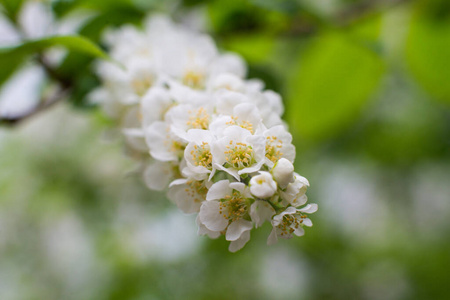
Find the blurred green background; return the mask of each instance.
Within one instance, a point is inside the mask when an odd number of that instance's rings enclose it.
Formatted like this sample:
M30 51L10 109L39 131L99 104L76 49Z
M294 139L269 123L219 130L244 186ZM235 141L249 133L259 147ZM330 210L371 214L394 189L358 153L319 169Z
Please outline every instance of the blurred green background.
M249 64L249 78L262 78L267 87L281 93L285 104L285 116L297 147L296 170L310 180L309 201L319 204L319 211L311 217L315 226L309 229L304 237L281 241L270 248L265 243L271 225L253 231L250 243L235 255L227 252L227 242L196 236L195 217L184 215L165 199L164 194L149 191L134 170L134 162L124 155L121 141L97 108L86 100L86 95L100 83L93 73L93 58L71 52L58 65L58 72L75 87L66 102L58 104L18 124L0 127L0 299L277 299L450 299L450 2L446 0L403 1L315 0L228 0L224 1L88 0L54 0L45 3L56 22L69 16L90 15L78 29L79 34L100 45L103 29L127 23L139 24L147 13L164 12L193 27L204 26L222 49L240 53ZM20 80L11 79L11 71L25 67L22 62L15 64L11 55L5 61L0 54L0 82L28 89ZM2 0L2 24L11 24L18 20L26 1ZM33 97L52 88L51 80L45 79L31 89ZM14 101L29 101L20 94Z

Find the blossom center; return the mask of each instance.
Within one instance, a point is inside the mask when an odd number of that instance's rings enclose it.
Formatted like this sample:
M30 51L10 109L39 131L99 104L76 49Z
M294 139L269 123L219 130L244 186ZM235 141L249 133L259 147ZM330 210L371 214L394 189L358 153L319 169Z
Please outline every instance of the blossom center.
M131 86L135 93L140 96L143 96L147 91L153 85L154 81L154 77L150 74L146 74L138 78L133 79L131 82Z
M227 122L226 121L226 125L235 125L239 126L244 129L246 129L252 133L253 134L254 134L254 130L253 125L252 123L246 120L240 121L238 121L238 117L234 116L231 116L231 120Z
M250 166L255 162L254 156L254 152L251 146L245 143L237 142L230 141L229 145L226 146L227 150L224 152L226 161L234 168L239 170Z
M203 88L204 84L204 76L202 73L193 71L187 71L184 76L182 81L184 82L182 83L194 89L199 89Z
M209 144L205 142L203 142L199 145L194 145L194 149L190 153L192 156L193 161L196 166L202 166L208 169L212 169L212 153L211 155Z
M297 218L296 215L284 215L282 221L278 227L281 231L281 236L287 236L291 234L295 231L295 229L299 228L303 222L303 219L307 217L307 216L299 214Z
M233 191L232 195L225 196L224 201L220 202L219 209L219 214L223 215L224 218L232 221L236 221L242 218L247 214L248 208L248 201L244 198L242 196L239 192Z
M208 190L202 181L193 181L191 180L186 182L187 186L185 189L186 194L195 202L198 203L202 202L206 197Z
M283 154L281 151L282 146L283 142L275 136L270 136L266 137L266 157L270 160L275 163L281 158L282 158Z
M210 118L210 117L208 113L205 108L201 107L194 113L191 111L188 112L190 116L188 122L186 123L190 128L197 129L201 129L205 130L208 129Z

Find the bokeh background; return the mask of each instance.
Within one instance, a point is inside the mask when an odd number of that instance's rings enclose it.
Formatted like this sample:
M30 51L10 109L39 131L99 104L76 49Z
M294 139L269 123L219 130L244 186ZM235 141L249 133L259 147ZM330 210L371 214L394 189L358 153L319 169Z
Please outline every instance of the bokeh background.
M218 1L187 0L181 1L133 0L65 0L43 1L1 0L0 44L3 48L15 45L22 39L76 32L101 46L101 34L105 29L127 23L139 24L148 13L165 13L192 28L199 28L212 35L221 49L239 52L249 64L249 77L263 79L267 87L281 93L286 108L285 115L297 147L296 170L310 180L309 201L319 204L319 211L311 217L315 226L309 229L304 237L281 241L270 248L265 243L271 225L255 230L248 245L236 254L227 252L227 242L197 236L194 217L183 214L164 198L164 194L149 191L137 174L133 161L125 155L120 137L103 114L85 96L100 83L93 73L93 58L59 49L46 50L51 63L73 87L66 99L23 118L56 87L33 54L12 67L14 56L0 57L0 300L35 299L324 299L450 299L450 2L446 0L403 1L399 0L234 0ZM14 27L21 26L22 35Z

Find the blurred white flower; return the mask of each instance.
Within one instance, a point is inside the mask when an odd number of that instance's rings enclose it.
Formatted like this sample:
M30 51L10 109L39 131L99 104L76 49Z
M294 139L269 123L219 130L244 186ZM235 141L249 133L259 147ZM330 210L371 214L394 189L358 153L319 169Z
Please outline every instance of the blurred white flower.
M188 214L197 213L199 212L201 204L205 199L208 192L208 188L212 184L206 180L200 180L192 178L181 178L173 181L169 186L168 195L167 193L168 198L176 204L179 209Z

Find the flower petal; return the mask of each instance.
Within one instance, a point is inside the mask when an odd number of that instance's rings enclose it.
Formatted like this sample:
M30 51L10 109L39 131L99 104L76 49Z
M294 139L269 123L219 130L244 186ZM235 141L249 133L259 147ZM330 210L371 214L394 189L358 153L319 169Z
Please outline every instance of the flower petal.
M252 222L243 219L239 219L239 220L232 222L228 227L226 234L226 240L230 241L234 241L240 238L242 234L246 231L250 230L254 227L253 226Z
M226 196L231 194L232 190L229 186L230 184L229 180L221 180L211 186L206 196L207 201L223 199Z
M148 187L153 190L161 191L165 189L173 175L172 164L168 163L156 161L149 165L145 170L143 174L144 181L147 186Z
M308 227L312 227L313 225L312 221L308 218L304 218L306 219L303 219L303 223L302 224Z
M303 208L302 209L298 209L299 212L307 213L310 214L316 212L318 209L318 205L314 203L313 204L309 204Z
M303 228L301 227L297 227L299 228L294 228L294 234L297 236L303 236L305 232Z
M240 238L234 241L231 241L230 245L229 246L229 251L234 253L235 252L243 248L245 245L250 239L250 231L245 231L241 236Z
M276 228L273 228L267 240L267 245L272 245L276 243L277 243L278 237L277 239L277 235Z
M253 222L255 222L255 226L256 228L262 225L265 221L269 221L274 214L275 214L275 210L265 201L256 200L251 206L250 209L250 215Z
M200 221L210 230L215 231L221 231L225 229L228 224L228 219L225 218L224 215L219 213L220 203L219 201L206 201L202 203L200 208L199 217Z
M206 227L200 220L198 215L197 214L196 222L198 226L198 229L197 234L200 235L208 235L209 237L214 239L219 237L220 236L220 232L216 231L212 231L207 228Z

